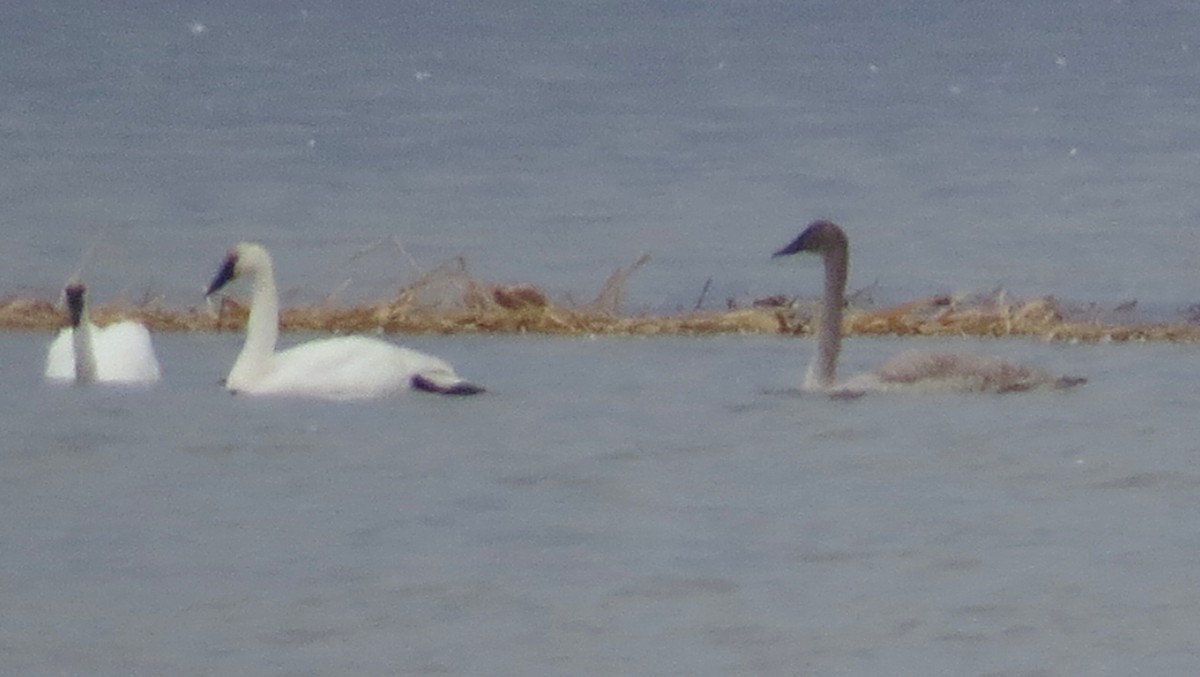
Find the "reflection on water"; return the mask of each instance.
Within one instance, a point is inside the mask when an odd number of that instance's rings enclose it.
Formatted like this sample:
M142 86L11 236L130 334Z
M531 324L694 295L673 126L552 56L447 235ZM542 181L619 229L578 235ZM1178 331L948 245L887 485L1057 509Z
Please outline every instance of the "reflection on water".
M35 366L46 336L0 336L8 387L3 394L8 428L0 475L2 568L11 623L0 629L8 667L16 672L187 673L201 669L233 674L532 673L738 673L853 672L1125 673L1150 667L1158 674L1186 674L1200 598L1192 593L1196 475L1189 462L1195 446L1188 424L1195 389L1185 370L1190 349L1163 345L1070 347L1012 341L932 344L1047 364L1093 377L1076 391L976 397L875 395L848 402L792 391L807 356L809 341L755 338L604 340L481 337L413 340L414 347L437 350L496 386L483 397L450 401L416 394L373 402L335 403L242 398L223 393L215 381L237 348L236 336L162 336L159 344L167 380L153 391L109 392L44 387ZM912 342L852 340L846 349L849 366L872 364Z

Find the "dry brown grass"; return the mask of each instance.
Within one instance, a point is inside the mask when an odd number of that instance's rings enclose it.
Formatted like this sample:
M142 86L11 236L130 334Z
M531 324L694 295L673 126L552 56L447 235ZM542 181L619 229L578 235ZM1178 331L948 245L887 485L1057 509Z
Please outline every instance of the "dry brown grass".
M726 310L699 310L662 315L629 315L619 311L624 286L630 276L649 259L644 256L630 266L614 272L593 301L582 303L556 302L534 284L488 284L472 278L461 258L448 262L404 288L393 298L350 305L327 303L288 307L280 313L283 331L311 331L345 333L467 333L587 335L809 334L815 325L816 300L796 301L784 296L767 297L742 308L731 302ZM1143 341L1200 342L1200 325L1183 322L1138 324L1071 319L1053 298L1014 301L999 295L982 298L931 297L884 309L851 306L843 324L848 335L1026 337L1053 341L1104 342ZM89 309L95 322L103 325L118 319L134 318L157 332L241 331L248 309L244 301L224 297L211 308L168 309L153 301L139 305L121 301ZM65 312L52 301L10 297L0 300L0 330L54 331L65 322Z

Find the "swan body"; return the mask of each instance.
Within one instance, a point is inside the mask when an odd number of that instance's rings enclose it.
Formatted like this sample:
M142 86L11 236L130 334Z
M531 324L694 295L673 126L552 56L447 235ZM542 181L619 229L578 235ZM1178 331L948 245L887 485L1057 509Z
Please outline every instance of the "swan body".
M229 252L209 287L207 295L213 294L233 280L244 275L252 278L252 295L244 346L225 380L225 387L233 392L260 395L284 395L333 399L356 399L380 397L411 389L450 395L465 395L483 392L483 388L461 379L449 364L437 357L375 339L358 336L319 339L277 352L279 303L270 255L263 246L244 241Z
M804 383L805 389L820 391L839 396L854 396L873 391L908 390L954 392L1017 392L1046 387L1061 388L1086 383L1086 378L1054 375L1043 370L1015 364L997 358L949 353L905 352L887 362L876 372L859 374L839 384L836 373L842 338L842 319L849 262L848 238L840 227L830 221L820 220L812 223L794 240L773 255L777 257L804 252L818 253L822 256L825 271L823 296L817 338L817 351L809 366Z
M86 288L82 283L74 280L66 286L64 293L68 309L70 324L62 329L51 343L47 353L44 376L50 382L85 384L96 382L107 383L148 384L160 381L161 371L153 347L149 331L140 323L133 321L123 321L100 328L89 321L86 305Z

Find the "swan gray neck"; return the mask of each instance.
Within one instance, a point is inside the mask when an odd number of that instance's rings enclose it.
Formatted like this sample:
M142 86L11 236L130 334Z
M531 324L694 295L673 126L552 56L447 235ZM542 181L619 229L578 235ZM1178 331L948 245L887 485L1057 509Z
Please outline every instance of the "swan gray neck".
M74 355L75 379L76 384L86 384L95 382L97 378L97 366L94 351L92 329L86 308L85 297L85 289L82 284L69 284L65 291L72 332L72 346Z
M843 309L848 271L848 245L844 238L828 242L819 249L824 263L824 290L819 323L817 352L809 366L806 381L807 385L820 388L832 387L836 382L836 371L842 336Z

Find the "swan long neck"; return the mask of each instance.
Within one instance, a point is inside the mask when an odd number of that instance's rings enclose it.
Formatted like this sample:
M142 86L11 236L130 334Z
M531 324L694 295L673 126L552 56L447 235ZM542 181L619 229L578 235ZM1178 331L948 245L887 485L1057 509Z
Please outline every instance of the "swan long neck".
M848 246L842 241L822 251L825 273L823 298L819 324L817 351L808 371L807 379L811 385L822 388L832 387L836 382L836 372L842 337L843 311L848 270Z
M75 374L75 382L79 384L88 384L97 381L97 366L93 344L93 334L91 325L85 313L82 317L80 322L72 328L72 342L74 354Z
M71 338L76 384L94 383L97 379L97 366L92 328L86 306L86 288L77 280L72 280L63 291L65 297L71 329Z
M250 309L246 329L246 338L242 349L228 377L228 385L236 388L241 378L253 378L267 371L275 349L279 332L279 301L270 258L263 257L255 266Z

